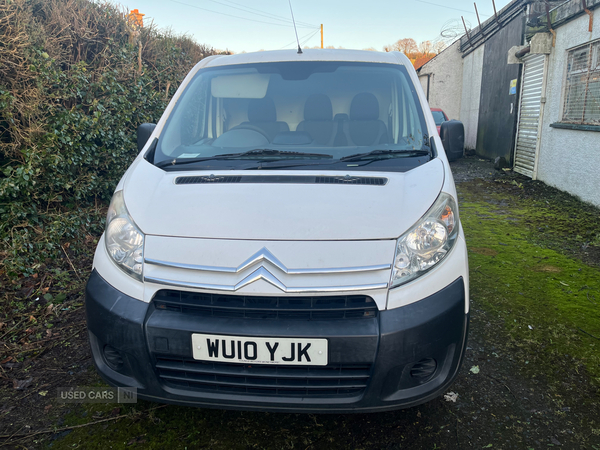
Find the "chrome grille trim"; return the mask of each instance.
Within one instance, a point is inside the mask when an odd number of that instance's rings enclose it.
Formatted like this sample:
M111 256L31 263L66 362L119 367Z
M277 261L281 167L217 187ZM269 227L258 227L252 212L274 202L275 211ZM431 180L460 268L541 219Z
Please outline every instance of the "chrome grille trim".
M256 264L266 261L276 267L283 272L290 275L317 274L335 274L352 273L369 272L387 270L391 270L391 264L338 268L293 269L289 269L270 252L265 247L237 267L228 267L208 266L178 263L148 258L144 259L145 263L163 267L190 270L225 273L239 273Z
M266 269L263 266L235 285L216 285L201 283L197 283L159 278L147 276L143 277L145 282L174 287L232 292L237 291L242 288L261 279L278 288L283 292L296 294L311 293L351 292L372 290L385 289L388 287L388 283L383 283L363 285L341 286L297 287L287 287Z
M235 268L196 265L177 263L153 259L149 258L145 258L144 261L147 264L164 267L170 268L190 270L203 271L209 272L230 273L236 273L239 271Z

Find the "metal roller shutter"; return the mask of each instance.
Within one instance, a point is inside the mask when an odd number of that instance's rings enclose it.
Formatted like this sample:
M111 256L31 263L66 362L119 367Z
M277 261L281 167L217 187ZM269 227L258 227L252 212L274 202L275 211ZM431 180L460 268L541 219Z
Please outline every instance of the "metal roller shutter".
M545 91L546 55L542 54L534 54L525 57L521 87L521 95L514 163L514 171L535 179L536 171L537 154L539 149L539 129L543 110L542 101Z

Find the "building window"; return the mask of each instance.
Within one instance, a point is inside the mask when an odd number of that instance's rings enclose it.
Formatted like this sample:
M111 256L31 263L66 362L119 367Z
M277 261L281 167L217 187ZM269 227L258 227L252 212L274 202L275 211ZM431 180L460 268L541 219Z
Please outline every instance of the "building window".
M568 55L563 114L562 122L578 124L600 125L600 41L596 41L569 51Z

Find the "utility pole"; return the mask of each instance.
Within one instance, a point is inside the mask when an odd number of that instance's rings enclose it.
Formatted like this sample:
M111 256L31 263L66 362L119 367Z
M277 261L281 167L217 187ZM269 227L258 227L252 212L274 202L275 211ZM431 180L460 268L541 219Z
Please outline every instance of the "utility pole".
M321 49L323 49L324 48L323 43L323 25L322 23L320 27L321 35Z

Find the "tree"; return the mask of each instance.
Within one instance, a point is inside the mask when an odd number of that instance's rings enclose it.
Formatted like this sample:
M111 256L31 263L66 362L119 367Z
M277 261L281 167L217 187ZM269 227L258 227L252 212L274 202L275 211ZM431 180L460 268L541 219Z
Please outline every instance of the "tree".
M434 48L434 46L432 42L428 40L424 41L419 44L418 49L421 54L426 55L433 52Z
M411 38L403 38L392 44L384 47L384 51L388 52L391 51L399 51L407 55L414 52L418 51L418 47L416 41Z
M399 51L405 54L409 59L413 65L417 69L433 58L446 47L445 43L441 42L424 41L417 45L415 40L411 38L403 38L392 44L384 46L383 50L387 52L394 51Z

